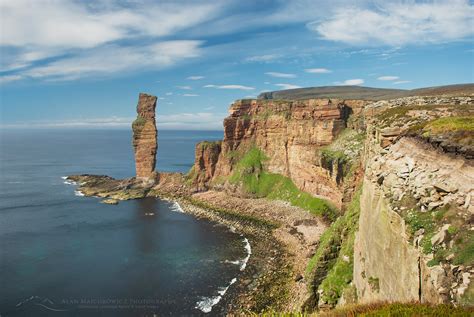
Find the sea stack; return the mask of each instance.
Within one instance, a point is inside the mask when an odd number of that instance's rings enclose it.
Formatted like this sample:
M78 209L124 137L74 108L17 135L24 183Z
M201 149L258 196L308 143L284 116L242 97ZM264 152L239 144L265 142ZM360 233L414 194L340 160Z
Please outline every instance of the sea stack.
M143 93L140 93L137 108L137 119L132 123L133 137L133 143L135 159L136 173L136 178L147 182L154 181L155 174L154 172L156 163L157 143L157 131L155 121L155 112L157 97Z

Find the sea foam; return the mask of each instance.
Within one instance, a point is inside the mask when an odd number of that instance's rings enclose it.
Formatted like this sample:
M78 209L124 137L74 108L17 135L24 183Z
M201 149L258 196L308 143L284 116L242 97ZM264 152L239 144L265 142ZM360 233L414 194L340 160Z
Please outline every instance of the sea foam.
M173 211L177 212L184 213L184 211L181 207L178 202L173 202L172 206L169 208Z
M62 176L61 178L65 181L62 183L69 185L77 185L77 183L75 181L67 179L67 176Z
M244 238L245 248L247 252L247 256L241 261L240 271L241 271L245 270L247 263L250 258L251 254L251 247L249 242L247 238Z
M202 300L197 302L195 307L205 313L208 313L212 311L213 306L214 306L219 303L222 298L225 294L231 285L235 283L237 280L237 278L233 278L230 282L226 287L220 287L217 292L219 295L207 297L203 297Z

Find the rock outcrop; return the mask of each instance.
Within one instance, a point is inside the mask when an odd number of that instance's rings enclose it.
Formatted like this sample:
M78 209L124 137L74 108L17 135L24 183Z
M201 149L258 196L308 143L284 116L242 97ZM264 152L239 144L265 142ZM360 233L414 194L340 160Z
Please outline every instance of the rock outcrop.
M196 174L193 176L195 185L197 190L200 191L208 189L208 184L212 179L214 175L221 150L221 141L213 142L209 142L205 141L197 144L195 148L195 161L192 173Z
M135 157L136 173L136 178L143 181L149 181L153 180L155 174L154 172L156 163L157 143L157 131L155 121L155 112L157 97L148 94L140 93L137 108L137 119L132 123L133 135L133 145Z

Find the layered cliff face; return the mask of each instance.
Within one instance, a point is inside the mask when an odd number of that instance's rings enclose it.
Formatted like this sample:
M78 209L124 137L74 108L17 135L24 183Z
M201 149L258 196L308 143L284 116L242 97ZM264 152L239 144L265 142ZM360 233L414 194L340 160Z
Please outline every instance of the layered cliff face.
M216 184L221 184L222 180L231 175L237 161L254 146L260 149L268 159L264 163L264 169L270 172L282 175L291 179L299 189L316 196L322 196L340 207L343 195L341 185L343 176L336 162L324 160L320 150L332 143L347 126L349 115L360 112L366 101L327 99L313 99L300 101L242 100L235 102L229 109L230 114L224 121L224 139L219 147L196 148L196 158L205 158L197 160L194 166L194 173L201 176L197 180L198 188L205 188ZM219 160L215 161L217 150ZM212 165L211 169L205 168ZM206 158L212 159L206 162Z
M145 181L151 180L154 176L154 172L156 163L157 143L157 131L155 121L155 112L157 97L148 94L140 93L137 108L137 119L132 123L133 137L133 145L135 158L136 174L137 179Z
M354 250L354 282L360 302L387 301L417 301L433 303L451 302L472 304L474 288L471 282L474 263L474 234L472 225L474 220L474 165L472 159L474 128L474 113L473 98L411 98L373 104L366 108L368 129L364 155L365 171L360 208L359 228L356 236Z
M474 268L473 249L474 179L473 163L474 153L474 98L467 96L458 97L442 96L410 97L375 102L351 100L321 99L294 101L262 100L243 100L235 102L230 109L230 114L224 121L224 141L215 143L205 142L196 146L196 159L190 178L198 190L222 189L241 195L237 181L246 183L252 192L271 192L266 197L286 200L295 205L306 199L306 194L327 199L345 212L329 228L323 235L313 258L308 265L307 276L313 295L305 304L306 309L324 308L350 302L399 301L418 301L432 303L473 303L474 288L470 281ZM279 179L265 173L289 178L301 192L286 191L295 195L278 195L282 185ZM361 189L355 193L356 184Z

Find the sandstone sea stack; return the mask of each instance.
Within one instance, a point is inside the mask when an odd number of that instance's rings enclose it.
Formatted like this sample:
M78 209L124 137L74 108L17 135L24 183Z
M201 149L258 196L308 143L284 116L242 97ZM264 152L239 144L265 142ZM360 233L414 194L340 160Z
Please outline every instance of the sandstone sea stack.
M137 119L132 123L133 137L133 142L136 170L136 178L145 181L153 180L155 174L154 172L156 163L157 143L157 131L155 121L155 112L157 97L143 93L140 93L137 108Z

